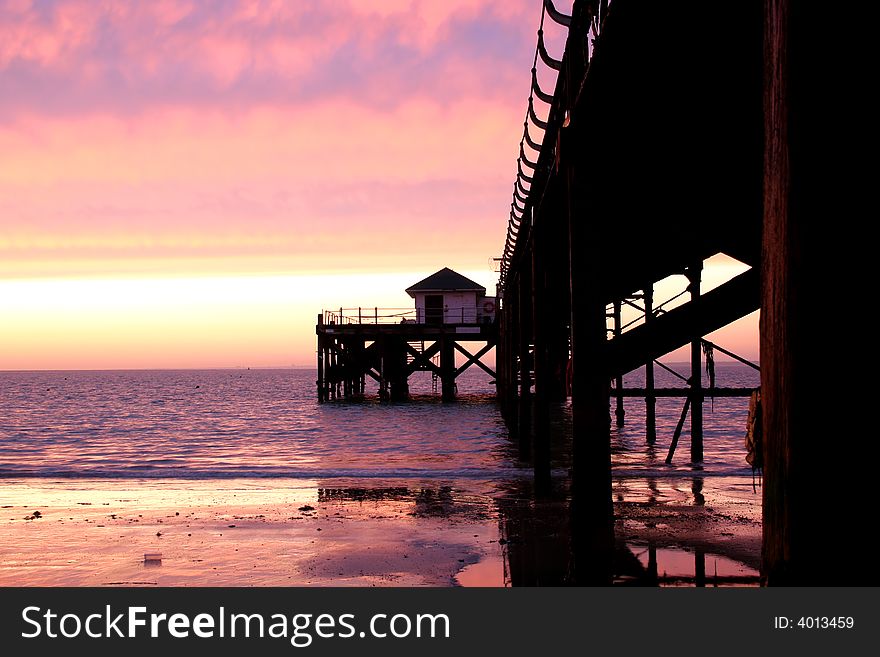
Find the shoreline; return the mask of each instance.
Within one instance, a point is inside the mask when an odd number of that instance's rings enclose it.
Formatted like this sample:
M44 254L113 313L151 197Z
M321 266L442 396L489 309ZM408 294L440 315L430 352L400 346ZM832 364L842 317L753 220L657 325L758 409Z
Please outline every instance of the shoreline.
M271 488L266 480L79 480L5 479L0 523L5 539L0 546L0 586L500 586L547 582L564 583L566 563L560 557L568 546L566 482L558 479L554 499L535 502L527 482L417 480L274 480ZM706 477L702 492L695 496L692 485L681 478L615 478L615 530L619 549L626 548L627 577L644 577L629 554L638 555L644 545L660 551L659 573L682 570L681 557L696 550L723 558L722 569L736 574L758 569L760 557L760 507L750 500L751 488L737 478ZM546 562L531 564L526 557L532 552L546 552ZM144 560L147 553L161 553L161 564Z

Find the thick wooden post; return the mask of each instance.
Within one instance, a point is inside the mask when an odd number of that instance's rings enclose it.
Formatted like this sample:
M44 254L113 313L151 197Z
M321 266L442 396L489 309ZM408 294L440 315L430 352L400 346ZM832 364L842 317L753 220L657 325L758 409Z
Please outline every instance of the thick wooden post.
M552 320L545 303L548 296L545 250L547 247L544 228L537 223L533 229L531 285L534 368L535 385L534 402L533 461L536 494L540 497L548 495L551 489L550 438L550 428L549 409L551 380L548 325ZM541 215L537 221L548 221L548 217Z
M455 401L455 369L453 337L444 334L441 338L440 361L442 391L441 392L442 401L447 402Z
M645 366L645 408L646 430L646 440L647 444L652 445L656 443L656 398L654 394L655 385L654 372L654 359L649 359ZM643 290L644 294L645 321L646 325L653 323L654 319L653 302L653 283L649 283Z
M575 584L610 585L613 556L613 511L612 504L609 399L610 388L605 357L607 340L605 291L600 284L607 272L603 271L599 250L603 247L602 230L603 222L602 209L591 206L588 200L594 169L589 159L591 132L585 116L573 118L570 126L564 129L561 154L567 190L568 209L571 319L572 381L572 533L573 547L572 568ZM568 39L585 39L584 26L573 22ZM581 80L580 62L573 58L569 75L572 80Z
M615 384L616 406L615 412L616 424L619 428L624 426L625 417L624 400L622 392L623 386L623 376L622 374L615 377ZM613 303L614 338L621 336L621 301L615 300Z
M853 308L874 293L874 277L864 276L856 262L866 262L871 245L863 245L859 208L874 204L872 187L850 183L850 175L858 166L849 146L865 136L869 123L848 109L860 104L860 88L835 78L836 71L847 69L861 75L864 64L853 64L846 49L829 49L818 70L810 40L825 16L821 6L790 0L766 0L764 26L765 82L764 91L765 126L762 291L760 326L761 384L764 469L763 490L763 576L768 585L877 585L879 569L859 556L873 515L871 484L874 466L872 429L874 385L850 385L861 372L875 372L872 349L861 349L858 359L845 349L824 357L842 335L828 327L842 308ZM848 325L844 332L857 348L873 338L872 330L852 332ZM828 382L844 383L846 406L842 408ZM830 116L817 108L830 96L840 110ZM848 18L848 24L869 21L867 7ZM834 296L826 299L816 291L833 288ZM830 85L813 85L818 76L830 81ZM854 265L840 267L843 257Z
M520 440L531 445L532 427L532 382L531 378L532 364L532 355L530 351L531 339L531 285L525 268L521 268L519 273L517 286L518 298L518 319L517 347L519 362L519 376L520 380L518 406L518 427Z
M319 404L325 402L324 395L324 374L323 351L324 346L323 323L323 313L317 314L317 379L316 384Z
M690 343L691 375L690 379L691 393L691 461L695 463L702 462L703 458L703 401L702 378L702 337L697 337ZM687 274L690 285L690 298L692 302L698 302L700 297L700 290L702 262L698 260L688 268Z

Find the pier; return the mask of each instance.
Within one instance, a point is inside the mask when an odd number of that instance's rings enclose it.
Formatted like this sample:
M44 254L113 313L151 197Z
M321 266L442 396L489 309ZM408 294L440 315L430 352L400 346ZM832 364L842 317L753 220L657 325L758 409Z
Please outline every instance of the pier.
M613 550L610 426L625 424L624 397L645 398L645 442L669 439L656 434L655 399L667 395L684 395L684 404L667 463L689 416L691 466L702 471L705 395L747 395L749 390L704 390L701 373L718 351L743 362L748 361L705 339L706 335L761 308L761 380L763 453L763 580L769 584L846 582L829 564L846 562L844 542L831 537L847 530L848 514L819 491L832 481L844 491L848 477L823 466L831 411L804 377L804 368L821 346L805 336L812 321L807 280L819 275L806 263L821 262L827 217L809 217L824 186L809 186L796 174L819 169L820 155L809 143L830 127L806 120L795 121L821 91L810 83L809 25L821 25L819 10L785 0L733 3L576 0L570 16L544 0L531 72L524 70L524 121L500 273L497 390L507 423L535 464L536 489L548 466L549 406L571 397L573 430L572 529L575 581L606 584ZM655 389L653 376L662 355L688 346L690 371L677 374L687 390ZM745 270L712 290L700 289L704 263L719 253L744 265ZM568 31L564 52L549 53L543 30L552 22ZM623 374L644 367L644 388L634 390L623 387ZM683 284L670 298L658 298L657 283L672 276ZM623 323L623 310L637 313L636 320Z
M816 319L805 281L819 274L803 267L822 258L823 223L808 217L822 187L807 185L795 172L816 169L819 156L808 146L825 127L791 118L811 106L818 87L806 83L811 65L809 18L820 24L820 10L781 0L720 3L686 0L671 4L628 0L575 0L570 16L544 0L531 71L524 70L524 118L498 286L490 320L463 307L458 318L422 307L400 313L341 309L318 316L318 396L321 401L363 394L366 376L375 380L384 399L406 399L408 375L429 370L440 380L444 400L454 400L456 376L473 364L495 377L502 413L522 453L534 462L536 496L549 482L550 407L570 399L573 435L571 512L572 582L608 585L614 551L610 427L626 425L625 397L645 399L645 445L668 441L670 463L685 425L689 423L688 463L697 473L704 468L703 404L707 396L750 396L753 390L716 386L712 364L716 351L760 370L763 485L763 582L768 584L839 583L846 581L829 565L846 563L845 542L833 540L853 518L827 500L819 488L846 489L846 474L829 471L824 461L831 420L816 389L803 381L804 368L820 347L803 332ZM760 366L706 339L707 335L760 309ZM743 264L743 271L710 290L703 287L705 262L720 255ZM682 412L674 436L657 436L656 399L681 396ZM543 29L551 22L567 30L564 52L548 52ZM688 348L689 370L678 373L658 359L680 348ZM681 380L684 388L655 387L656 368L664 368ZM623 375L643 368L644 387L625 388ZM661 297L659 282L675 277L681 288ZM496 371L480 361L496 345ZM703 369L708 369L709 389L703 386ZM467 359L456 368L455 352Z
M453 401L456 395L456 379L472 366L479 367L495 380L495 372L481 360L497 344L496 297L487 297L485 288L447 267L405 290L415 299L415 308L360 308L323 311L317 318L317 393L319 402L364 396L368 377L378 384L379 397L384 400L403 401L409 398L408 378L416 371L430 371L436 387L438 383L443 401ZM465 361L456 366L456 352Z

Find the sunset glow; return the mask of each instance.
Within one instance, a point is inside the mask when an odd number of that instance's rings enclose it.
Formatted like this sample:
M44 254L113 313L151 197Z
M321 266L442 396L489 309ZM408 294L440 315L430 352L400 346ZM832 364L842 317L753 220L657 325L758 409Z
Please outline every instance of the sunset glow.
M323 307L411 305L402 289L445 265L494 289L495 277L485 263L502 248L538 15L535 2L400 1L191 3L167 2L104 5L78 0L40 3L11 0L0 2L0 293L4 319L0 328L0 369L313 365L315 316ZM731 338L736 346L755 356L754 321L746 321ZM563 32L547 25L548 49L561 53Z

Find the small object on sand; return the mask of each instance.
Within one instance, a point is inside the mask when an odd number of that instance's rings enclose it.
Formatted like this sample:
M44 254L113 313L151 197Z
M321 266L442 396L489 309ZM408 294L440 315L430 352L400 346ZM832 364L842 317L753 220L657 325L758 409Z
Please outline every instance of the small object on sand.
M156 552L149 552L144 554L144 565L154 566L161 565L162 561L162 553Z
M32 516L35 518L39 518L42 516L41 512L37 510L32 512Z
M314 511L315 509L316 508L310 505L306 505L299 507L298 511L304 511L302 512L310 511Z
M157 537L161 537L162 535L162 533L161 532L157 532L156 535Z
M236 526L235 524L231 524L227 526L230 528L235 528Z

